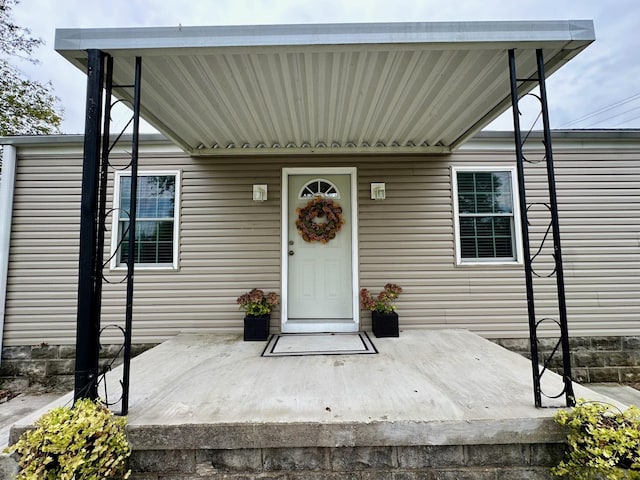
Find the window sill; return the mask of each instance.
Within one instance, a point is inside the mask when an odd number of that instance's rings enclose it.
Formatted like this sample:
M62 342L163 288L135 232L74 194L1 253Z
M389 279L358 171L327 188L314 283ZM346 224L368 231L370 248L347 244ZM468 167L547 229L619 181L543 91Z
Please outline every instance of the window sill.
M456 267L497 267L495 266L504 267L521 267L523 264L523 262L514 260L512 261L508 261L462 261L456 262Z
M177 271L180 269L176 266L172 265L146 265L134 264L134 271ZM111 271L118 272L127 272L127 266L116 266L110 268Z

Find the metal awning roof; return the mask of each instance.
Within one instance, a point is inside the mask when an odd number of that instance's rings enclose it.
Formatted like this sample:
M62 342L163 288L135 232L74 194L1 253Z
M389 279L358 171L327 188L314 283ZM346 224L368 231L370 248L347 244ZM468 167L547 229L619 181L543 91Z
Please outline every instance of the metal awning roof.
M234 153L300 153L447 152L453 150L511 106L507 50L516 49L518 78L536 77L536 49L543 49L547 77L596 39L592 20L568 21L349 24L91 29L57 29L54 49L85 72L88 49L100 49L114 57L114 84L129 85L134 81L134 57L142 57L141 116L191 154ZM114 88L116 97L131 101L132 89ZM536 84L535 80L521 83L521 94L532 89Z

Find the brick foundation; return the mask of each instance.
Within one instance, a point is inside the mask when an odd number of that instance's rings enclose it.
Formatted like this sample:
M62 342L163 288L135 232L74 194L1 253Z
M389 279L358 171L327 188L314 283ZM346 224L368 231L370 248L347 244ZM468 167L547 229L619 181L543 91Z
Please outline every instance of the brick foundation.
M573 379L579 383L600 383L604 382L625 383L633 383L640 382L640 336L621 337L616 335L615 337L578 337L570 338L570 351ZM491 339L497 344L530 358L529 339ZM558 339L542 338L539 342L539 352L542 356L541 362L550 355ZM561 371L562 365L561 356L556 353L550 366L556 371Z
M42 344L35 346L4 347L2 351L2 360L0 366L0 388L20 392L55 391L65 392L74 389L75 351L75 347L67 345L52 345ZM113 365L119 365L122 361L122 354L118 355L122 345L103 345L101 351L101 368L110 362L109 358L118 357ZM139 344L132 346L132 356L138 355L156 344Z

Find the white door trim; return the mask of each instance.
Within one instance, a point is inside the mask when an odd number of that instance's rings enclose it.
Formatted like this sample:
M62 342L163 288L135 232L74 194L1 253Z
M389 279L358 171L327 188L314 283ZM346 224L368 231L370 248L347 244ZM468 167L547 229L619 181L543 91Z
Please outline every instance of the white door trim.
M281 303L281 332L286 333L293 331L300 332L305 329L298 324L293 328L287 324L288 318L288 264L289 240L288 236L289 180L289 175L317 175L346 174L350 175L351 201L351 218L352 292L352 307L353 323L348 323L341 326L332 326L332 331L358 331L360 323L359 295L358 240L358 210L357 167L284 167L282 171L281 196ZM310 331L317 331L312 324Z

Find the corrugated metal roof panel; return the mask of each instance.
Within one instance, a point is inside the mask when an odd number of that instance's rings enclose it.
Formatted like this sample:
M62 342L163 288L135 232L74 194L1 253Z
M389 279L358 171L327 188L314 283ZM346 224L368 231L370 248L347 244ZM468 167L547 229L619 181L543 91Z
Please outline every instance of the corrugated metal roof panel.
M85 68L87 49L97 48L114 56L114 83L127 86L133 80L134 56L142 56L142 115L146 120L190 153L293 151L373 152L390 150L442 152L455 148L510 106L510 95L507 50L517 48L518 77L529 78L536 74L536 48L544 51L547 75L552 73L595 39L592 21L552 21L544 22L485 22L325 25L292 25L249 27L220 27L60 30L56 31L56 49L78 67ZM130 101L131 89L115 88L116 96ZM536 82L523 82L522 92L532 89Z

